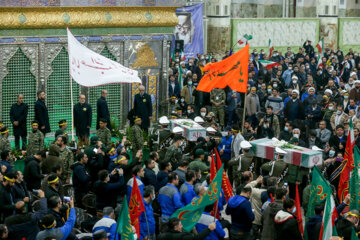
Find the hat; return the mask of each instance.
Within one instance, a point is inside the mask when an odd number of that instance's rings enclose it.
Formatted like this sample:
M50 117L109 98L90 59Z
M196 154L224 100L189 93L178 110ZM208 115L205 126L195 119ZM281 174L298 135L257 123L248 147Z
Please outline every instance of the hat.
M165 125L169 124L169 121L167 117L165 116L163 116L159 118L159 123L163 125Z
M293 92L291 93L297 93L295 94L299 95L299 91L295 89L291 91Z
M295 137L292 137L289 142L291 144L300 142L299 141L299 139Z
M326 89L325 92L326 93L332 94L332 91L330 89Z
M64 118L62 121L61 119L58 123L59 127L63 126L63 125L67 124L66 120Z
M213 127L209 127L205 129L207 130L205 131L210 132L216 132L216 131Z
M355 80L354 83L357 84L355 83L360 83L360 80Z
M250 143L248 141L244 140L240 143L240 147L243 149L248 149L252 147Z
M187 76L189 73L192 73L189 69L186 73Z
M180 116L176 113L174 112L170 114L170 118L172 119L176 119Z
M251 90L254 90L252 89L256 90L256 87L252 86L254 87L251 87Z
M213 112L209 112L206 117L208 118L215 117L215 114Z
M195 156L199 156L204 154L205 153L203 149L202 148L198 148L195 152Z
M298 81L298 77L295 75L293 75L291 79L297 79Z
M48 180L48 184L52 184L58 182L59 181L59 177L55 174L50 174L47 180Z
M137 121L141 120L141 117L137 116L134 117L134 122L138 122Z
M355 72L351 72L353 73L350 73L350 77L354 76L355 75L357 74Z
M313 91L315 91L315 88L314 87L310 87L308 90L308 92Z
M174 134L181 133L183 132L183 128L176 126L178 127L174 127L172 131Z
M350 93L346 92L345 91L344 96L349 96L349 94Z
M327 95L323 95L323 98L328 99L328 96Z
M195 117L194 121L197 123L204 123L204 122L203 118L202 118L198 116L196 117Z
M38 124L38 121L35 120L31 122L31 126L38 126L39 122Z
M107 120L103 118L100 118L99 121L99 123L107 123Z
M181 60L180 65L185 64L185 63L186 62L182 61Z
M266 88L271 89L272 89L272 86L270 85Z
M107 231L106 233L105 229L101 229L96 231L93 233L93 238L94 240L98 240L109 237L107 235Z
M171 99L176 99L178 98L174 95L169 98Z

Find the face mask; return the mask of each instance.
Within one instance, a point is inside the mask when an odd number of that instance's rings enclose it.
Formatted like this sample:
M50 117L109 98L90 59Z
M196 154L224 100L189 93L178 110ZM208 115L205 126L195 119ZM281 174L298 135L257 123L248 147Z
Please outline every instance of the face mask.
M289 70L292 70L292 67L288 67Z
M296 206L292 211L293 215L295 213L297 209L296 210Z
M276 87L279 85L275 84L272 86L276 88Z
M311 138L310 137L311 141L315 141L316 138Z
M175 100L175 104L178 103L178 100Z
M200 113L202 117L205 117L206 113L204 112L202 112Z
M344 99L348 99L350 97L348 96L344 96Z
M270 89L268 89L268 93L271 93L273 91Z
M330 105L329 110L331 110L332 112L333 108L332 105L331 107Z
M267 125L263 125L263 128L266 129L269 127Z
M153 194L152 201L156 200L155 199L155 194Z
M336 114L339 115L341 115L342 111L338 110L337 110Z
M137 240L137 234L134 234L134 240Z
M294 83L292 84L296 84L298 82L296 81L291 81Z
M299 134L293 134L294 137L299 139Z
M288 131L289 130L288 127L285 126L284 129L284 131Z
M189 81L188 84L190 87L192 85L192 81Z
M184 99L181 99L182 104L184 101Z
M191 112L191 110L187 110L187 113L190 114Z
M335 155L335 151L334 150L330 150L329 152L329 156L332 157Z
M194 64L190 63L189 62L189 66L192 66Z

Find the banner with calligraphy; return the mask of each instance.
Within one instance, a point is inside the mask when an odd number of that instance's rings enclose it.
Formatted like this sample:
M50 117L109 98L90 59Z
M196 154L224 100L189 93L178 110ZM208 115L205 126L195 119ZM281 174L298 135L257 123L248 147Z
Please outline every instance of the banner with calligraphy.
M79 84L83 86L89 87L93 87L102 85L118 83L141 83L141 80L138 76L138 71L128 68L89 49L80 43L72 34L69 29L67 29L68 42L69 64L71 77Z
M194 5L184 7L176 9L176 13L178 17L178 24L175 28L174 33L175 40L184 40L184 54L187 60L188 58L195 57L198 53L202 54L204 52L203 35L203 4L202 3Z

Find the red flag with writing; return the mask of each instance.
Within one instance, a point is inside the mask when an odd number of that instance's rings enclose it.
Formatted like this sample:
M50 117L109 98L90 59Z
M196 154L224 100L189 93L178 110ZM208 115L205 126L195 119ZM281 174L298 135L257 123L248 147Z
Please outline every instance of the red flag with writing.
M298 185L296 185L296 193L295 200L296 212L296 216L298 224L299 231L300 231L302 235L304 235L304 231L303 227L302 218L301 210L300 199L298 187Z
M227 202L229 199L229 198L233 196L233 189L229 179L224 168L223 172L222 187L222 189ZM219 153L218 152L216 148L214 148L214 151L216 155L217 161L217 168L220 169L222 165L222 164Z
M129 204L129 211L131 223L131 225L135 227L138 238L139 240L140 238L140 231L139 218L141 214L141 213L145 211L145 209L142 196L139 188L137 182L135 175L133 175L133 185L130 199Z

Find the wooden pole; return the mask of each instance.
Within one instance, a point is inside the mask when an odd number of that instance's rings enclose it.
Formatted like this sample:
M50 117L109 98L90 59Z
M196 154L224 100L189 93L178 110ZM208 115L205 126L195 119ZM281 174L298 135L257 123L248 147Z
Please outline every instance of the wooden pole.
M71 108L70 106L71 112L71 131L72 137L71 141L74 141L74 118L73 103L73 94L72 79L71 74L70 77L70 88L71 104Z
M244 105L243 112L242 125L241 130L243 133L245 118L246 114L246 110L247 96L247 92L243 95L245 95L244 98Z

